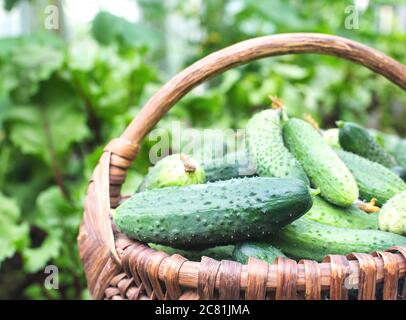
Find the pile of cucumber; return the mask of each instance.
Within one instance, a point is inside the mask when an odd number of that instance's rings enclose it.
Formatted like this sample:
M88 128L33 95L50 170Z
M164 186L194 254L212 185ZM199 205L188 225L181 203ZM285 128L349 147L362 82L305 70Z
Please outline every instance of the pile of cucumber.
M295 259L309 259L320 261L328 254L368 253L389 248L395 245L406 245L406 182L406 140L367 129L354 123L341 121L337 122L337 128L322 130L312 123L296 118L289 118L286 109L280 102L274 107L255 114L246 124L245 147L222 158L208 161L197 161L185 154L173 154L161 160L150 170L136 193L114 211L113 222L119 230L128 236L171 254L177 252L197 262L204 255L246 263L250 256L273 263L276 257L285 256ZM366 212L360 208L372 208Z

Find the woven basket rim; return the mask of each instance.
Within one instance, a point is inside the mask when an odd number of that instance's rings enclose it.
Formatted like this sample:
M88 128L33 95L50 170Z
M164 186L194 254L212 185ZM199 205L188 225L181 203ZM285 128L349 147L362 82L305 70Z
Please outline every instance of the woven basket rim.
M125 180L127 171L139 150L142 140L171 107L193 88L208 78L233 67L256 59L272 56L296 53L314 53L331 55L360 64L385 77L406 91L406 67L380 52L354 41L331 35L308 33L294 33L260 37L241 42L216 52L198 61L174 77L152 96L121 136L113 140L107 145L90 181L86 198L84 216L78 237L79 252L85 271L89 289L94 298L164 299L182 299L185 295L182 288L187 287L196 290L188 291L185 297L207 299L219 298L236 299L241 297L241 292L245 292L245 299L264 299L269 289L275 290L275 299L295 299L298 291L304 291L305 299L319 299L322 288L330 288L330 299L345 299L347 294L343 284L349 273L358 275L359 299L372 299L375 295L376 282L384 282L384 298L397 299L397 280L406 276L406 247L393 247L384 252L369 254L352 253L347 256L328 255L323 263L306 260L296 262L287 258L278 258L275 264L270 265L252 257L247 265L225 260L220 262L205 256L201 262L192 262L177 254L170 256L127 238L114 229L110 217L110 210L118 205L121 200L121 186Z

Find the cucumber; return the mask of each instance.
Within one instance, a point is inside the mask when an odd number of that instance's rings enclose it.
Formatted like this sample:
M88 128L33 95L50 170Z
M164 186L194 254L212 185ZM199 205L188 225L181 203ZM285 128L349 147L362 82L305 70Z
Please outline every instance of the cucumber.
M249 160L247 153L243 150L241 151L235 152L228 154L222 158L218 158L214 160L202 163L205 173L207 182L211 182L224 180L228 180L234 178L248 176L246 177L255 176L255 168Z
M304 217L313 221L332 226L341 228L362 229L378 230L378 215L374 214L367 214L354 205L347 208L343 208L335 206L325 201L320 197L318 196L313 199L313 206L304 216Z
M339 129L337 128L333 128L325 130L322 133L323 138L330 147L336 148L340 148L339 139Z
M114 212L113 219L118 229L125 234L141 241L167 245L179 248L199 248L225 244L231 244L248 240L263 238L306 213L312 207L312 198L309 187L300 180L262 177L255 177L228 180L205 184L179 187L170 187L137 193L118 207Z
M400 137L394 134L385 133L377 130L368 128L367 130L375 139L378 144L391 154L393 154L396 149L397 144L401 141Z
M302 120L292 118L284 125L283 132L286 143L289 149L299 161L311 180L312 184L319 188L322 197L331 203L340 206L347 207L352 205L354 201L358 199L359 193L357 185L355 180L351 173L330 146L325 142L320 134L308 123Z
M366 129L362 127L357 124L350 122L338 121L337 124L340 130L339 133L339 138L340 144L343 149L354 153L375 162L379 163L384 166L390 168L396 165L395 159L382 147L378 144L376 140Z
M403 191L392 198L383 206L379 214L379 226L381 230L389 231L395 233L399 234L406 235L406 191Z
M359 190L361 199L364 200L369 201L373 198L377 198L377 204L381 206L392 197L401 191L406 190L406 186L405 182L389 169L376 162L373 162L367 159L347 151L337 149L336 152L340 158L347 166L356 180Z
M150 168L148 173L139 187L137 191L141 191L166 187L173 186L183 186L193 184L198 184L205 183L205 173L197 161L192 158L181 153L182 154L174 154L166 157L157 162L154 167Z
M179 254L191 261L201 261L201 258L204 256L210 257L217 260L231 260L234 248L234 245L217 246L200 250L182 250L174 248L167 246L157 244L149 243L148 245L152 248L157 250L162 251L170 255Z
M276 258L280 256L285 257L282 251L278 249L267 243L257 242L243 242L245 243L240 243L235 246L232 256L233 260L244 264L248 264L248 258L252 257L263 260L271 264L273 263Z
M280 230L269 242L273 245L280 249L287 255L299 259L309 259L318 261L322 261L323 257L330 254L334 254L345 255L353 252L362 253L370 253L376 251L384 250L396 245L406 245L406 238L402 236L388 232L376 230L363 230L340 228L329 226L303 218L301 218Z
M394 155L399 165L406 169L406 140L401 140L396 146L394 150Z
M309 180L300 164L288 150L285 146L283 141L281 120L283 109L271 109L263 111L253 116L246 125L246 145L250 159L256 167L256 171L260 176L285 178L293 178L300 179L309 185Z

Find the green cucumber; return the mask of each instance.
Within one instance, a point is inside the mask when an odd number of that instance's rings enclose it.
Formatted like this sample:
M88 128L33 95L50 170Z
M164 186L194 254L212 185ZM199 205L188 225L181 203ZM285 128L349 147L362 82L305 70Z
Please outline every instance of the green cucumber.
M395 159L382 147L378 144L376 140L368 131L368 130L357 124L350 122L338 121L337 124L340 130L339 133L339 138L340 144L343 149L354 153L375 162L379 163L384 166L390 168L396 165Z
M373 197L377 199L377 203L380 207L382 205L396 194L406 189L406 185L404 181L389 169L376 162L373 162L367 159L347 151L337 149L336 152L340 158L346 165L356 180L359 189L361 201L362 200L370 201Z
M379 214L379 226L381 230L389 231L397 234L406 235L406 191L403 191L395 196L385 203L381 210Z
M354 205L347 208L343 208L335 206L322 199L322 198L318 196L313 199L313 206L304 216L304 217L313 221L332 226L342 228L363 229L378 230L378 214L367 214Z
M157 244L149 243L148 245L152 248L156 250L162 251L170 255L179 254L191 261L201 261L201 258L204 256L210 257L217 260L231 260L233 255L234 245L217 246L200 250L182 250L174 248L167 246Z
M347 207L352 205L354 201L358 199L359 193L356 181L349 170L329 145L323 139L319 132L308 123L302 120L292 118L284 125L283 132L286 143L289 149L300 162L310 179L313 185L320 189L321 196L331 203L340 206Z
M278 249L267 243L257 242L243 242L245 243L240 243L235 246L232 256L233 260L244 264L248 264L248 258L252 257L263 260L271 264L273 263L276 258L280 256L285 257L282 251Z
M280 230L269 242L273 245L282 250L287 255L299 259L308 259L320 261L327 255L332 254L346 255L353 252L362 253L370 253L376 251L382 251L396 245L406 245L406 237L388 232L376 230L363 230L339 228L318 223L305 218L301 218Z
M198 162L192 158L181 153L182 154L175 154L167 156L156 163L154 167L150 168L148 173L139 187L137 191L142 191L172 186L181 186L205 183L205 173Z
M312 207L312 198L309 187L298 179L286 179L262 177L255 177L228 180L205 184L179 187L172 187L150 190L135 194L116 209L113 215L114 222L119 230L128 236L142 241L168 245L179 248L207 247L225 244L231 244L247 240L263 238L306 213Z
M249 156L256 168L256 172L261 176L285 178L294 178L299 179L308 184L310 184L305 172L299 163L285 146L283 140L281 119L283 112L283 108L278 109L271 109L263 111L253 116L249 121L246 127L246 145Z
M228 154L221 158L214 159L214 160L202 163L205 173L207 182L211 182L218 181L247 176L255 176L255 166L252 165L245 150L239 151Z
M401 140L396 146L394 150L394 155L399 165L406 169L406 140Z

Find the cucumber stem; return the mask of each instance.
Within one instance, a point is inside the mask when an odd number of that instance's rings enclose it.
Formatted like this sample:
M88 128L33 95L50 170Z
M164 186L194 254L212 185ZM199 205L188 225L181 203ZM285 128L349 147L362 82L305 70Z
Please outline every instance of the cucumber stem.
M269 97L272 103L272 109L284 109L285 106L282 100L281 100L275 96L270 95Z
M380 209L377 205L376 207L377 200L376 198L372 198L369 202L358 201L356 204L358 208L367 213L376 213L380 211Z
M191 163L190 158L182 153L180 154L180 158L183 163L185 172L189 172L190 173L195 172L196 168L196 166L195 165Z
M344 121L340 120L338 121L336 121L336 126L339 128L343 128L344 124Z
M306 122L307 122L312 125L313 128L320 132L320 127L318 123L310 114L306 114L304 118Z
M285 108L284 108L280 110L282 111L281 114L281 121L282 125L286 123L287 121L288 123L289 117L287 113Z

